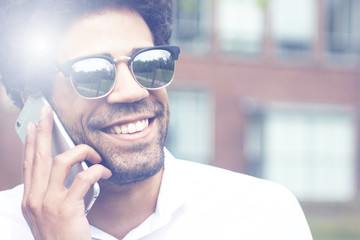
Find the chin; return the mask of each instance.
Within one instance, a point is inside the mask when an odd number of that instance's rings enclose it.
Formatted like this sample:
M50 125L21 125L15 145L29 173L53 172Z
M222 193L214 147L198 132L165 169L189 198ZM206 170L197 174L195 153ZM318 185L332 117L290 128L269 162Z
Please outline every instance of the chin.
M110 157L104 158L102 164L106 167L110 169L112 173L112 177L108 181L114 184L121 186L128 185L143 181L153 176L157 173L163 168L164 164L164 148L162 145L154 146L151 148L148 147L144 149L144 146L141 147L139 146L133 148L131 154L114 154Z

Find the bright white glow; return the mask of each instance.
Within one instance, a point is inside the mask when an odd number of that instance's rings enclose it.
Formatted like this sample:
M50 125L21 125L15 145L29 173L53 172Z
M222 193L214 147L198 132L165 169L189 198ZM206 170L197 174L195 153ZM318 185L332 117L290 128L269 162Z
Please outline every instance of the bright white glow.
M29 43L30 51L37 55L45 55L49 53L51 48L51 44L50 43L48 38L47 40L47 36L33 36L32 40L31 38Z
M29 28L25 35L22 48L25 55L24 57L30 61L31 63L39 61L43 61L50 58L54 51L54 46L53 46L55 34L51 27L47 26L38 26L35 28Z

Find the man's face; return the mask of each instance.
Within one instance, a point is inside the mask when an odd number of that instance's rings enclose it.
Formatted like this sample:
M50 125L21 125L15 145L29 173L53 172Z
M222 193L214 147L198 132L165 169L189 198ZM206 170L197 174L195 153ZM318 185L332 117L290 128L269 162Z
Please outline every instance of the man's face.
M166 134L169 115L167 93L165 89L149 91L139 86L133 77L125 61L117 62L116 83L114 90L104 98L93 100L81 98L74 90L69 79L64 77L60 72L55 78L52 102L57 112L71 136L77 144L84 143L94 148L103 157L103 164L111 170L113 174L111 181L120 185L132 183L143 180L157 173L163 167L163 146ZM153 46L152 34L146 24L139 14L126 10L110 10L102 13L94 14L81 19L72 24L64 36L60 50L59 64L78 57L96 54L109 54L114 58L121 56L130 56L135 49ZM123 133L116 133L120 128Z

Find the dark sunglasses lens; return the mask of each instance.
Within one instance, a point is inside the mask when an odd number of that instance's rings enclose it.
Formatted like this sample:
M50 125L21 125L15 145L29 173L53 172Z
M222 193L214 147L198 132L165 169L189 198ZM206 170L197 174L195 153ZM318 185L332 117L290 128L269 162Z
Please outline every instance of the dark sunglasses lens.
M114 84L115 80L115 72L114 65L110 62L105 59L99 58L92 58L83 60L77 62L72 65L72 70L71 77L74 87L78 93L80 95L87 98L95 98L103 96L107 94L112 88Z
M154 49L138 54L134 59L132 65L132 70L138 83L144 87L150 89L156 89L161 87L166 86L170 83L174 76L175 62L173 57L169 51L160 49Z

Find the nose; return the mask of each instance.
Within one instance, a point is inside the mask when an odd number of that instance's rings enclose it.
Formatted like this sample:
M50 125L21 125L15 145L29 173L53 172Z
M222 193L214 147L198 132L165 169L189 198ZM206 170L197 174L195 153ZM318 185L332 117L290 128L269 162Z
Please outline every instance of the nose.
M118 62L116 69L116 80L114 88L110 94L106 98L107 102L110 104L123 102L130 103L138 101L149 96L148 90L142 87L137 83L128 67L126 62Z

